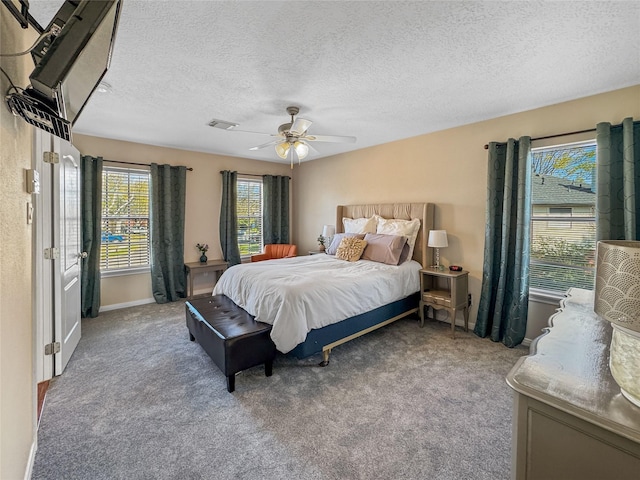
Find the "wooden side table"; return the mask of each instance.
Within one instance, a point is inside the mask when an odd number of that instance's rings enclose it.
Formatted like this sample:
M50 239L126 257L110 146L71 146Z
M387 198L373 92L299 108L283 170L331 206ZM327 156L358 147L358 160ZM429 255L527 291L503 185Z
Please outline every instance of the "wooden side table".
M419 308L422 328L424 325L424 307L431 307L434 311L434 319L435 317L435 310L445 309L448 313L451 321L452 337L455 338L455 327L456 313L459 309L463 311L465 331L468 331L468 319L469 315L468 298L468 271L461 271L455 272L447 270L439 270L430 268L420 270L420 280L421 288Z
M216 274L216 283L223 272L227 269L228 265L226 261L219 259L215 260L209 260L205 263L197 262L185 263L185 267L188 279L188 299L194 299L193 290L193 278L194 274L201 273L208 271L214 271Z

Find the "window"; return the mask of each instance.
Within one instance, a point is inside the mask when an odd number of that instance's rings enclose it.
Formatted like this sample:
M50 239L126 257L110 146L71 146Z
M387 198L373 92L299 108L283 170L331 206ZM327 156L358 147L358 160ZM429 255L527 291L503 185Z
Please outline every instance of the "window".
M572 217L572 207L549 207L549 217ZM571 222L563 222L558 220L556 221L552 221L547 223L547 228L556 228L560 229L571 228Z
M593 289L595 274L596 231L595 226L595 141L532 149L533 178L532 185L531 255L530 262L530 289L562 294L571 287Z
M263 249L262 210L262 181L253 179L239 179L237 181L237 210L238 232L238 242L240 254L244 258L261 253Z
M101 258L100 267L102 272L116 272L121 273L148 269L150 262L149 208L150 176L148 171L143 170L112 167L103 167Z

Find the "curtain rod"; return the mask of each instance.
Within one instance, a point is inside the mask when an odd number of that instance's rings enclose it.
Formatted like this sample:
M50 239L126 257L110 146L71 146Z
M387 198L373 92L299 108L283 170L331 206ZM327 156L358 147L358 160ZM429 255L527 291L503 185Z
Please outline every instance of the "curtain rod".
M264 175L260 174L253 174L237 172L238 175L243 176L261 177L265 176ZM220 171L221 174L225 172L226 171ZM292 178L288 176L287 176L286 177L290 179Z
M140 163L121 161L111 160L105 159L103 158L104 163L105 162L123 164L133 165L146 166L150 166L150 164L144 163ZM189 167L184 167L189 171L193 171L193 168Z
M597 130L594 128L590 129L583 130L570 132L568 132L559 134L544 136L542 137L532 138L531 141L534 141L547 139L559 137L572 135L591 132L595 132ZM488 148L488 144L484 144L484 149L487 150Z

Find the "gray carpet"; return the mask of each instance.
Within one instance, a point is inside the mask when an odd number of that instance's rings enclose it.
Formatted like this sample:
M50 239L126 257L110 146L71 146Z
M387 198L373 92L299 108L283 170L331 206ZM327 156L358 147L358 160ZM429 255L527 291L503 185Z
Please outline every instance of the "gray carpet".
M82 320L83 336L63 376L55 378L49 388L39 430L33 479L439 479L509 479L510 464L512 393L503 379L519 357L528 353L526 347L511 349L458 329L455 341L450 338L450 324L428 321L422 330L416 317L407 318L334 349L329 367L319 368L320 355L303 360L277 356L272 377L265 377L263 367L255 367L238 375L234 394L227 393L225 378L197 343L189 342L184 317L184 302L162 305L149 305L102 313L97 319Z

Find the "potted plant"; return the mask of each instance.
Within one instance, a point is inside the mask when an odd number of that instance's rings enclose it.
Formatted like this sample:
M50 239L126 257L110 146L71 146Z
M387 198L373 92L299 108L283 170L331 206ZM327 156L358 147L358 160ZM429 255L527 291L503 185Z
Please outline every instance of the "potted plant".
M208 244L199 244L199 242L196 246L201 253L200 260L201 263L206 263L208 259L207 258L206 253L209 249Z
M325 246L326 239L325 238L323 235L319 235L317 239L319 246L319 248L317 248L321 251L324 251L326 247Z

